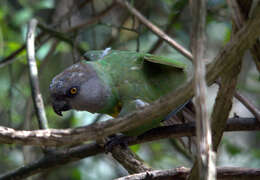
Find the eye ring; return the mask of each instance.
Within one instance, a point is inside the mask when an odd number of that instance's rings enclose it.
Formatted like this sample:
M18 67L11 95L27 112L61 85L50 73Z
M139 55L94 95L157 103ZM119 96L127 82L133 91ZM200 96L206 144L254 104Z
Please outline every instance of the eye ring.
M71 88L69 92L70 92L71 95L73 95L77 94L78 90L76 87L72 87L74 88Z

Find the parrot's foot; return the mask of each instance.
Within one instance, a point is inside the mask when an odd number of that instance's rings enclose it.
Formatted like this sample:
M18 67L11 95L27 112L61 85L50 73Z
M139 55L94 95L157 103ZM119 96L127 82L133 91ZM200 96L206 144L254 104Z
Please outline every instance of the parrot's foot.
M126 136L122 135L112 135L114 136L110 136L108 141L106 142L105 147L105 151L106 153L111 152L114 147L116 146L120 146L122 148L126 149L128 146L128 140Z

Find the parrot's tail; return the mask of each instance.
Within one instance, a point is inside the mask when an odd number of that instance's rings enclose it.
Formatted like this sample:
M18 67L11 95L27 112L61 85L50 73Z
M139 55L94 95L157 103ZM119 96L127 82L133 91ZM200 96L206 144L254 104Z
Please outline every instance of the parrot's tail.
M193 102L190 100L177 108L167 115L162 122L162 126L173 126L177 124L179 124L195 122L195 108ZM183 146L177 146L179 147L174 146L178 149L177 150L181 147L182 151L181 150L182 154L184 152L185 157L188 153L189 154L188 159L192 161L193 158L194 160L194 156L193 152L195 152L196 146L196 141L194 137L188 137L188 139L183 137L181 138L177 138L176 140Z
M177 115L177 113L184 109L185 107L189 105L189 106L193 106L193 104L191 100L191 99L189 100L183 104L179 106L171 112L162 120L163 124L167 123L165 124L169 125L168 124L170 125L168 121L172 120L170 121L172 121L173 117ZM176 124L176 123L177 122L173 123Z

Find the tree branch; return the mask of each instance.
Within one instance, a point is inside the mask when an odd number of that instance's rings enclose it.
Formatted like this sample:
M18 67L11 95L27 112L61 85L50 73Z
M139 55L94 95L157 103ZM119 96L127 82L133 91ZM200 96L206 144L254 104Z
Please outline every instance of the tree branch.
M207 10L206 1L204 0L200 0L195 2L190 0L193 19L192 24L192 50L194 57L194 84L195 98L196 120L196 127L197 149L197 162L199 170L197 176L190 176L189 179L191 180L195 179L208 180L215 180L216 178L215 152L212 151L212 140L210 124L210 120L208 114L208 110L206 102L207 93L207 89L205 77L205 62L204 58L205 48L205 30Z
M241 94L237 92L236 91L235 96L248 110L256 117L259 122L260 120L260 113L259 109L256 108L255 105L251 104L253 103L251 102L247 99Z
M215 102L212 115L211 116L211 121L212 123L211 125L212 133L213 149L216 153L225 129L230 111L232 106L232 101L234 93L235 93L238 76L241 68L241 64L240 62L239 66L234 66L234 68L230 71L223 73L221 77L221 83L219 84L219 88L217 96ZM197 162L195 162L190 174L190 177L196 178L198 175L199 171Z
M153 169L144 164L144 163L138 156L127 147L125 148L119 145L114 147L113 146L112 153L113 158L117 160L129 173L129 174L138 173L149 171L150 171Z
M222 136L224 132L230 111L232 107L232 102L233 98L236 88L238 77L239 74L241 69L241 63L237 66L234 66L232 70L229 72L225 72L221 77L221 82L216 99L211 117L212 121L212 131L213 131L212 135L213 139L213 147L214 151L217 151L217 149L220 143ZM241 62L242 62L242 56L241 58Z
M35 57L35 43L34 45L35 39L35 31L37 24L37 20L35 19L31 19L28 26L27 39L27 55L29 71L29 76L31 88L31 91L35 109L37 118L38 120L38 124L40 129L46 129L48 128L48 124L45 112L42 96L40 92L39 84L38 73Z
M145 179L154 180L169 180L173 179L184 180L186 179L190 172L190 168L181 167L169 170L158 170L147 172L131 175L124 177L116 179L117 180L147 180ZM242 180L256 180L260 178L260 169L254 168L248 168L228 167L219 167L221 168L217 168L217 179L220 180L227 180L231 179Z
M67 146L73 144L73 140L73 135L77 133L77 128L73 129L69 129L61 130L57 129L35 130L30 131L24 130L15 130L11 128L0 126L0 142L7 144L15 144L13 143L25 145L48 146ZM140 137L136 140L140 143L147 141L157 140L166 136L176 137L189 136L194 136L194 129L195 125L192 123L187 124L177 124L173 126L157 127L154 134L153 130L149 131L143 135L137 136ZM248 130L252 131L256 130L260 130L260 123L254 118L230 118L225 130L228 131L244 131ZM78 143L82 141L76 141L74 143ZM130 137L130 143L132 141ZM69 137L72 136L72 138Z
M59 166L63 166L64 164L80 160L87 157L96 155L100 153L104 153L105 149L99 145L95 143L88 144L82 145L61 151L57 151L46 155L37 161L16 169L0 176L0 179L18 179L25 178L32 175L52 169ZM195 136L195 123L190 123L188 124L179 124L172 126L159 127L151 130L137 137L127 137L127 139L124 137L127 141L129 145L139 144L151 141L159 140L165 138L174 137ZM254 118L231 118L227 123L225 131L235 131L260 130L260 123ZM1 136L0 137L0 141L3 142Z

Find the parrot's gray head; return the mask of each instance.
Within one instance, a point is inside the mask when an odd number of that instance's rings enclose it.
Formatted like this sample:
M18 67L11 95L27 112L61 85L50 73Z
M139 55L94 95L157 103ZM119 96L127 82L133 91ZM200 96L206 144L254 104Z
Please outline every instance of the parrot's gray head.
M54 110L58 115L62 115L62 111L66 111L72 109L79 110L83 110L91 112L97 112L104 108L107 99L110 95L110 88L101 80L92 66L93 65L83 63L79 63L75 64L66 69L61 73L54 77L50 85L50 92L52 105Z

